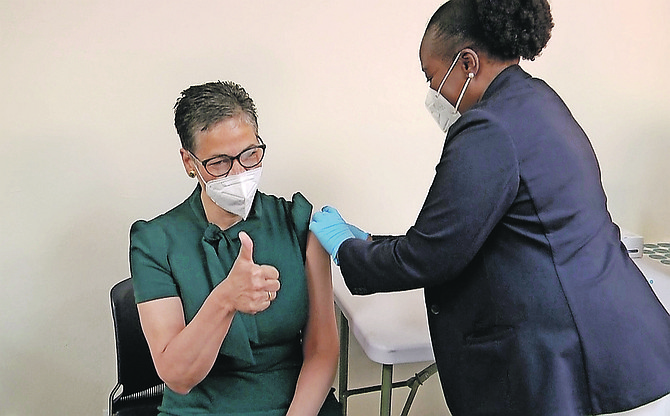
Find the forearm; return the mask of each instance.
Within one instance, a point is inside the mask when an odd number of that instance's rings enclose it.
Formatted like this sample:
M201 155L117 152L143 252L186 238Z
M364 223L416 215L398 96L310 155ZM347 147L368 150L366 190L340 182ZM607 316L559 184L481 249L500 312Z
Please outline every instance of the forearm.
M171 390L181 394L186 394L196 385L204 379L211 369L217 357L223 341L229 330L235 311L232 307L226 305L219 297L215 291L207 298L194 318L163 345L157 345L152 348L152 353L158 374Z
M317 415L324 401L332 386L334 380L337 367L338 351L337 347L330 347L305 357L301 371L297 383L294 397L288 411L287 416L302 415Z

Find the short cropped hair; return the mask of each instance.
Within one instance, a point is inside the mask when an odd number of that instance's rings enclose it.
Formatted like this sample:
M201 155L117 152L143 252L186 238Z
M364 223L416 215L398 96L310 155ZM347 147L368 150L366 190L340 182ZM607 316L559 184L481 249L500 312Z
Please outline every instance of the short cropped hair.
M217 81L189 87L183 91L177 100L174 109L175 118L174 123L183 148L194 153L196 145L195 140L196 134L230 118L239 117L254 128L256 135L258 135L258 124L255 104L247 92L240 85L230 81Z

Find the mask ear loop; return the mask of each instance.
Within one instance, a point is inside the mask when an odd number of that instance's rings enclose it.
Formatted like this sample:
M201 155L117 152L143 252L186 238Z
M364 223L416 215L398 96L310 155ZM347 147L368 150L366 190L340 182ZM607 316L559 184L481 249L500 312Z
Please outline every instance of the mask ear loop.
M447 79L450 74L457 63L461 55L461 51L459 51L456 57L452 63L445 76L439 86L437 91L436 92L436 98L441 92L441 90Z
M193 159L194 163L195 171L196 175L192 176L194 177L197 175L198 178L201 179L203 184L205 184L207 183L204 179L199 171L198 166L197 168L198 163L196 160L195 156L189 151L189 153Z
M454 114L458 113L458 108L464 96L466 90L469 85L469 84L474 77L474 72L473 74L472 72L468 74L468 77L458 98L456 104L454 108Z

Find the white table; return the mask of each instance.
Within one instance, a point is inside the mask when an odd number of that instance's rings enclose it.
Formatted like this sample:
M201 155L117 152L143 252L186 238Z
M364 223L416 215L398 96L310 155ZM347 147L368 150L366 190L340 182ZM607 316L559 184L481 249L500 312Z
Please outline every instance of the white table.
M666 254L665 256L661 256L656 253L646 254L641 258L637 258L633 259L637 266L642 271L651 287L667 311L670 313L670 264L661 263L666 259L670 260L670 254ZM645 244L645 252L651 252L647 248L648 244ZM659 258L652 258L652 256L657 257Z
M406 381L392 383L393 364L435 361L430 339L422 289L403 292L375 294L366 296L352 296L345 284L338 266L332 266L335 301L340 311L340 341L339 398L343 408L343 416L347 411L347 397L381 390L380 415L387 416L391 415L391 394L393 388L410 387L410 393L401 414L407 415L419 386L437 371L434 363ZM381 385L352 389L348 389L348 350L350 329L369 359L382 365Z

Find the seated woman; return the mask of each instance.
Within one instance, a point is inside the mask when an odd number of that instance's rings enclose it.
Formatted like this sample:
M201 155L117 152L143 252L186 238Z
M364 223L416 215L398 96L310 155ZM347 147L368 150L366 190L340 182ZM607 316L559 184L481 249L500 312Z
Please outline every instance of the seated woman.
M191 87L183 91L175 107L175 125L182 144L181 157L188 176L198 179L198 186L187 200L168 212L150 221L138 221L131 227L130 266L141 323L158 373L167 385L160 410L162 415L336 415L340 412L338 403L330 391L337 365L338 338L334 309L329 256L308 229L312 205L298 192L289 200L256 192L266 146L259 137L255 105L244 89L233 82L216 82Z

